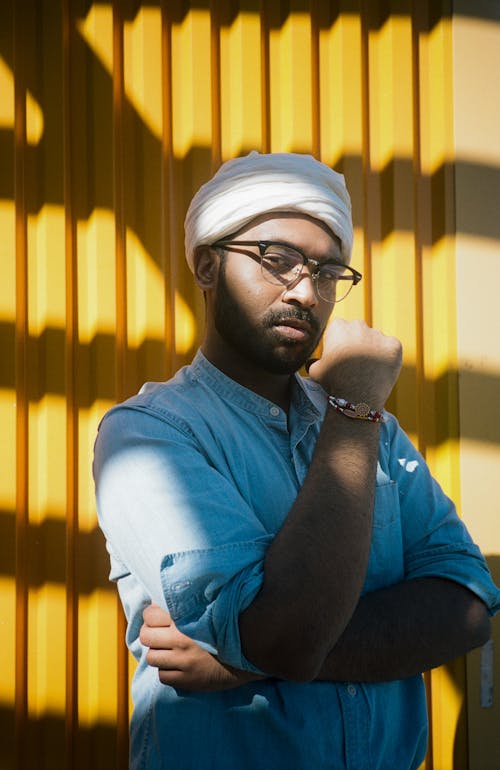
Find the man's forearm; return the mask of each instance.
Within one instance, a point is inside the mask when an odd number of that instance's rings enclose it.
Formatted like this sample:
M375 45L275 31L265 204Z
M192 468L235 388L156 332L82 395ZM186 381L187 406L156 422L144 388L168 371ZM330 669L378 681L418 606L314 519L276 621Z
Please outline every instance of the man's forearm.
M329 649L345 628L357 604L365 577L371 539L376 467L378 451L378 427L373 424L351 421L333 412L327 415L308 477L283 527L269 548L264 565L264 582L261 590L250 606L240 615L240 633L245 656L259 668L279 678L305 680L314 678Z
M486 608L482 601L466 588L454 582L437 578L421 578L403 583L362 596L353 617L338 642L327 656L317 679L335 681L358 681L373 682L403 679L443 664L486 642L490 633L490 623Z
M244 655L257 667L279 677L306 681L316 676L328 652L343 632L356 607L364 583L370 550L379 436L379 426L372 422L350 419L328 408L305 481L283 525L268 550L264 564L264 577L261 591L240 615L239 627ZM366 403L378 412L382 409L398 375L401 364L401 345L398 341L370 328L362 322L346 322L336 318L326 330L322 357L309 368L310 376L322 385L326 392L346 398L354 403Z

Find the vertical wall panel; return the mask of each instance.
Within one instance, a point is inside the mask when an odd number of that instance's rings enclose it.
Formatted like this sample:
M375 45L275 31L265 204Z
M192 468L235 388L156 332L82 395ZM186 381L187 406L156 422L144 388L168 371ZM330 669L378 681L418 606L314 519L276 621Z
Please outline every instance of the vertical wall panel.
M262 60L261 37L263 33L259 14L237 9L232 18L221 14L221 63L220 67L221 79L221 150L223 159L236 157L262 145L263 86L262 79L259 75L262 71Z
M78 723L78 612L76 570L76 539L78 535L78 495L79 479L78 456L77 360L78 342L78 287L76 227L73 166L72 160L74 140L72 129L71 103L74 86L72 59L74 44L73 20L70 2L66 0L62 7L62 91L62 128L63 172L65 272L66 327L65 332L65 376L67 393L66 404L66 489L67 493L66 506L66 652L65 660L66 711L66 740L65 745L67 766L74 766L75 753L75 739Z
M14 144L12 193L15 209L15 265L16 285L15 352L16 426L16 473L15 520L16 530L15 553L16 605L15 617L10 620L14 622L16 642L14 711L14 762L20 767L25 759L25 750L28 725L28 672L27 668L28 654L28 626L27 622L28 606L27 551L28 529L28 404L27 381L28 291L26 185L25 153L26 149L26 68L23 56L29 31L22 22L24 9L19 3L13 11L13 43L11 51L13 65L12 69L17 73L14 82L14 98L13 133Z
M486 555L496 582L500 583L500 530L498 526L498 474L500 467L500 405L498 397L500 381L500 346L497 341L500 324L499 282L497 278L500 232L500 146L498 141L500 118L500 101L483 96L495 92L500 61L500 7L498 3L481 2L478 7L488 10L493 20L476 19L471 23L466 14L468 4L462 1L456 4L460 13L453 25L455 99L454 104L455 140L458 160L455 171L456 186L457 258L457 301L462 310L458 319L460 438L460 479L464 517L474 537ZM469 657L467 666L469 762L469 770L494 770L500 756L500 668L498 664L498 651L500 647L500 625L494 625L492 657L479 650ZM481 51L471 62L467 63L467 50Z
M465 258L461 263L460 292L456 294L456 177L495 180L499 167L460 163L453 125L456 91L461 85L453 71L452 2L282 0L113 0L97 3L87 0L8 0L0 4L0 418L2 425L0 440L0 626L3 664L0 670L0 732L13 738L0 748L0 770L127 768L130 679L134 666L123 642L125 624L114 586L107 583L108 559L96 519L91 472L92 447L99 419L111 405L136 391L144 380L164 379L192 357L203 332L203 302L183 259L183 218L191 196L222 161L253 149L312 153L346 175L352 196L355 233L353 264L365 273L360 287L337 312L348 319L362 317L403 339L406 361L390 405L423 452L444 488L460 503L460 460L467 478L470 444L480 431L462 409L459 426L458 381L470 407L469 381L459 366L457 330L467 293ZM462 660L426 675L432 732L425 770L468 769L466 663ZM487 215L468 216L464 204L457 224L497 246L499 236ZM500 436L490 427L481 457L496 458ZM482 490L477 489L476 530L495 526L492 513L480 522ZM463 0L461 30L472 30L474 10ZM498 379L491 375L471 390L490 393ZM491 24L485 0L476 5L483 25ZM488 280L499 282L498 265L490 259ZM475 742L471 770L480 766L480 747ZM481 711L471 707L475 729L481 726Z
M282 21L278 16L282 9L281 4L271 5L269 9L271 24L269 35L270 81L270 101L271 151L286 151L303 152L310 151L313 142L312 93L311 18L300 6L296 9L292 0L289 12Z
M128 344L128 294L126 212L126 182L132 173L131 168L133 162L135 146L127 131L125 94L124 51L124 3L113 2L112 29L112 78L113 100L112 130L113 164L113 198L115 222L115 288L116 330L115 365L116 381L115 392L118 400L123 400L129 390L131 373L129 365L130 359ZM119 768L123 768L126 754L128 713L128 661L124 648L119 643L119 638L125 631L126 625L122 614L118 611L117 634L117 764Z
M460 505L457 445L458 423L456 379L456 299L449 286L455 286L453 161L454 149L452 102L447 96L451 77L449 69L452 62L450 5L446 2L439 4L442 19L432 18L430 9L418 9L415 24L418 34L416 42L419 66L416 85L419 96L419 197L417 201L417 231L419 238L419 260L421 345L419 361L420 402L419 407L419 441L431 468L448 494ZM430 720L433 767L467 768L465 716L465 670L463 661L457 661L428 674L428 687L431 697ZM436 70L443 73L441 80L431 76Z
M20 640L16 633L16 616L23 617L22 585L16 586L16 494L18 487L16 475L17 460L24 460L22 420L16 409L16 379L25 377L16 367L16 354L22 354L22 328L26 323L26 315L23 305L23 292L16 292L16 282L20 279L20 290L24 285L24 278L18 272L15 258L17 238L14 192L12 186L14 179L14 143L12 133L15 111L15 92L12 71L6 62L13 59L13 28L12 9L0 6L0 45L2 53L0 61L0 131L4 132L7 125L11 128L8 142L3 141L0 150L0 174L10 181L9 189L0 193L0 271L0 375L2 380L0 390L0 462L2 470L0 476L0 634L2 644L2 664L0 668L0 734L10 736L10 740L4 742L5 764L12 767L14 763L15 719L20 710L21 703L16 704L17 667L21 662L16 660ZM19 516L23 527L26 491L23 484L19 498ZM20 435L19 452L15 450L19 426ZM16 309L19 309L20 317L16 323Z

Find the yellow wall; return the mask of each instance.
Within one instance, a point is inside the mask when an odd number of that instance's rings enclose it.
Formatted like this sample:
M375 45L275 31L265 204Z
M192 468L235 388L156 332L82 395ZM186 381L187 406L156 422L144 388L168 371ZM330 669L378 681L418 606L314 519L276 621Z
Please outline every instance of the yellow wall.
M500 4L482 0L477 7L489 14L490 20L459 15L454 22L454 101L456 164L456 283L460 414L460 473L463 516L474 538L487 556L495 581L500 585L500 544L498 479L500 471L500 251L500 100L490 96L498 90L498 73L500 69ZM494 655L492 668L485 652L476 651L469 657L467 669L468 701L468 739L471 770L496 770L500 765L500 666ZM494 626L493 645L497 655L500 648L500 626L497 621ZM456 10L466 14L467 4L461 1ZM490 685L494 687L492 697L488 697Z
M191 195L221 161L250 150L311 152L346 175L352 193L356 239L353 263L366 277L341 311L348 317L362 317L404 340L405 366L390 406L422 450L444 488L456 499L499 580L500 542L496 523L500 433L498 387L500 375L499 318L499 172L497 75L500 63L498 3L486 0L447 0L362 0L263 2L257 0L181 1L4 0L0 5L0 511L0 770L126 767L129 661L123 645L123 621L113 587L107 584L108 560L96 523L90 462L98 419L111 404L134 392L145 379L164 379L193 355L202 329L203 307L183 259L183 216ZM432 739L425 770L498 768L498 704L480 706L480 652L428 675ZM499 665L493 672L498 693Z

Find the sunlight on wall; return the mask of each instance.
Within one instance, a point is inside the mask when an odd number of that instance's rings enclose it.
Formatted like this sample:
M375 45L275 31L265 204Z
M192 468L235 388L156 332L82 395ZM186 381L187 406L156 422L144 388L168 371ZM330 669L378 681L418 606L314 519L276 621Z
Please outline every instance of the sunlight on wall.
M500 14L497 9L497 20L476 19L469 16L457 16L453 25L454 44L465 51L473 44L474 56L462 55L454 58L455 98L457 115L456 130L457 152L461 160L468 161L476 160L486 165L500 166L500 146L498 140L498 132L500 107L498 98L484 98L489 94L494 94L498 84L497 80L499 56L500 34Z
M460 666L452 663L447 666L435 669L430 672L430 678L432 690L432 707L429 720L433 747L433 766L434 770L445 768L452 770L458 766L455 759L450 758L450 747L456 746L457 730L457 722L465 702L465 694L460 683ZM459 762L463 763L468 760L458 751ZM455 719L449 718L453 714ZM460 766L467 767L466 763Z
M176 157L185 157L194 146L210 147L212 140L212 96L210 36L210 14L208 10L200 9L191 9L179 24L174 24L172 30L172 100L173 122L173 149Z
M80 33L92 50L95 55L103 65L108 72L112 72L113 66L113 47L112 43L113 33L113 10L111 4L103 4L95 3L90 6L88 13L85 18L77 20L77 27Z
M498 518L498 493L500 404L497 384L500 378L500 350L498 331L500 327L500 284L499 263L500 229L498 225L500 193L497 181L500 170L500 146L498 140L498 128L500 124L500 103L498 99L483 97L497 91L500 62L500 13L497 24L457 17L454 26L454 38L457 51L454 76L457 84L455 101L457 154L460 161L457 168L457 291L459 352L462 375L460 379L461 421L463 432L461 439L461 468L464 515L480 546L488 553L500 554L500 531L495 522ZM471 223L480 221L497 238L471 233ZM493 172L472 175L472 161ZM466 51L473 50L478 54L472 57L466 56ZM483 441L474 440L474 436L485 436ZM482 491L478 501L478 485Z
M424 112L422 119L421 140L422 144L421 159L423 172L430 175L447 161L452 161L455 157L453 114L451 107L451 100L453 96L450 85L453 79L452 63L454 58L451 54L453 41L452 36L453 25L449 19L442 19L432 30L421 37L420 64L420 86L422 90L422 102L435 108ZM441 105L448 105L448 109L440 109ZM441 73L439 77L434 76L437 72Z
M117 702L117 694L114 685L117 673L116 656L114 641L110 635L101 633L103 628L114 629L117 622L117 606L113 589L107 591L97 590L88 595L82 595L79 600L79 641L79 715L82 725L91 726L98 723L111 724L116 720Z
M196 324L194 316L187 304L180 293L176 291L175 296L175 315L176 319L175 340L176 349L182 354L186 354L192 347L196 338Z
M15 679L14 675L15 667L15 649L16 645L15 630L9 619L13 617L15 613L15 582L14 578L10 578L0 575L0 632L2 640L2 664L0 667L0 706L3 704L13 704L15 699Z
M12 129L14 122L14 78L12 72L0 54L0 127ZM43 112L41 107L28 89L26 95L26 122L27 142L31 145L37 145L41 141L44 131L44 119Z
M362 59L359 53L359 42L361 30L361 20L358 14L341 13L334 25L321 28L319 32L319 65L321 73L319 88L320 112L318 116L319 124L321 152L325 162L335 167L343 155L357 157L361 155L363 146L362 123L362 96L363 78L361 69ZM345 78L345 73L349 73L349 77Z
M463 514L472 536L487 556L495 581L500 584L500 531L498 525L498 482L500 470L500 348L498 331L500 327L500 231L499 222L500 200L500 146L498 140L500 121L500 101L492 95L497 93L500 64L500 10L497 4L489 3L491 18L487 21L458 15L454 22L454 88L455 132L457 152L456 179L456 264L457 284L460 421L460 467ZM493 624L492 644L495 651L492 671L480 649L469 655L467 663L469 770L496 770L500 754L499 703L500 674L499 669L500 629L497 619ZM484 685L488 678L493 686L493 697L488 707L483 703ZM456 5L459 13L464 3L460 0Z
M39 524L46 518L66 520L66 402L64 396L46 393L38 401L30 403L30 441L33 461L30 465L29 487L30 497L30 520ZM56 457L58 462L53 462Z
M163 125L162 116L161 16L160 8L140 8L132 22L125 22L124 29L124 48L125 68L124 72L125 90L128 99L138 112L142 119L156 137L161 138Z
M461 309L459 315L461 429L461 474L464 517L479 545L487 554L500 554L500 529L498 525L498 480L500 469L500 446L499 442L500 408L498 385L500 378L500 347L498 343L498 330L500 326L500 308L499 241L459 235L457 239L457 269L458 273L457 300Z
M250 148L257 148L261 146L262 117L262 86L261 77L256 76L256 68L263 65L260 60L261 42L261 29L259 17L256 13L239 12L231 25L225 26L221 29L221 110L223 117L221 121L222 158L227 159L239 155Z
M50 714L64 714L66 707L65 667L66 663L66 638L63 632L66 622L66 593L64 585L45 582L42 586L30 588L28 615L29 638L28 651L28 664L30 671L28 690L28 709L30 716L35 717Z
M412 26L410 17L391 17L379 30L370 31L370 57L369 64L371 101L370 128L373 144L371 159L371 169L379 172L395 157L412 159L414 147L412 98L413 98L412 62L407 53L412 44Z
M79 311L79 336L82 343L89 344L97 334L114 334L116 330L115 249L115 219L112 210L96 207L91 212L88 219L77 221L77 246L79 254L78 297Z
M154 135L161 139L162 131L161 62L161 39L160 8L139 8L133 21L126 21L124 25L124 57L125 61L124 78L127 97ZM95 3L90 7L86 17L78 22L78 28L80 33L107 71L111 73L113 69L113 11L111 5Z
M308 152L312 144L312 126L309 111L313 101L311 86L311 38L309 13L290 13L282 27L270 31L270 98L275 118L271 124L271 151L285 151Z

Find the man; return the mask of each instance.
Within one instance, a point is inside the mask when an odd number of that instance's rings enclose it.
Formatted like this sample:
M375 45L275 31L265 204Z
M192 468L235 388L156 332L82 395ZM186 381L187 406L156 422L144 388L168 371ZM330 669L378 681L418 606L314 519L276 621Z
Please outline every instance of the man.
M489 616L500 607L500 598L483 558L420 456L384 407L401 367L401 343L359 322L332 321L326 330L321 358L310 365L308 379L296 373L313 355L334 306L362 276L348 266L352 245L351 205L342 177L307 155L253 153L228 163L197 193L186 216L186 255L206 302L206 334L194 361L167 383L147 384L137 396L110 411L101 424L95 457L98 510L128 622L127 643L139 663L133 685L134 710L131 727L131 766L138 769L219 770L408 770L419 767L426 750L427 726L422 672L484 643L489 638Z

